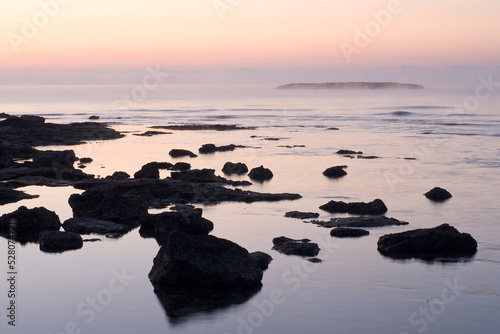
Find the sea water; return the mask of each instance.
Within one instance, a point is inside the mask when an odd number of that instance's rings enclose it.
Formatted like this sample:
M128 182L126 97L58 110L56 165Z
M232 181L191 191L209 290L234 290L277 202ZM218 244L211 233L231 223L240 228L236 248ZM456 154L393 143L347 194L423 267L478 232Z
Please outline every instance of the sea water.
M102 241L84 244L83 249L57 254L42 253L37 244L17 244L18 264L17 331L24 333L230 333L495 333L499 325L500 293L500 209L500 94L492 94L486 99L477 99L474 90L433 89L394 91L303 91L277 90L269 86L196 86L164 85L142 93L134 86L0 86L0 111L15 115L34 114L46 117L48 122L64 123L88 121L89 116L98 115L99 120L126 134L123 139L91 142L76 146L42 147L38 149L73 149L79 157L93 157L84 172L104 177L120 170L132 174L150 161L189 162L195 168L213 168L219 176L224 162L244 162L251 168L262 165L273 170L274 179L244 188L255 191L300 193L303 199L294 201L200 205L204 216L214 222L213 235L231 240L252 251L265 251L274 258L264 276L262 289L254 295L238 298L179 305L164 305L154 292L147 276L159 247L155 239L143 239L136 229L117 240L101 237ZM463 232L470 233L479 243L475 257L453 261L392 260L377 253L377 239L385 234L436 226L446 222ZM318 208L330 200L369 201L381 198L390 210L385 215L409 222L406 226L371 228L369 236L357 239L338 239L330 237L328 229L283 216L290 210L319 212L322 220L342 215L324 212ZM32 207L43 206L56 212L63 221L73 216L67 200L71 194L82 192L71 187L53 188L32 186L21 189L41 197L0 207L0 214L12 212L21 205ZM321 263L313 264L298 256L286 256L271 250L273 238L281 235L296 239L308 238L319 244ZM172 133L149 137L134 136L154 126L184 123L231 124L254 128L234 131L194 131L160 130ZM195 151L205 143L242 145L247 147L193 158L172 159L167 153L174 147ZM446 188L454 195L450 200L440 203L431 202L422 194L436 186ZM346 164L348 176L333 180L322 176L323 169ZM348 158L335 153L340 149L348 149L379 157L375 159ZM14 332L4 316L1 332ZM3 306L7 307L6 285L2 284ZM0 247L7 253L7 240L1 238ZM247 176L231 176L235 180L248 180ZM161 177L169 177L169 171L162 171ZM7 260L1 266L7 272ZM177 308L185 313L171 312Z

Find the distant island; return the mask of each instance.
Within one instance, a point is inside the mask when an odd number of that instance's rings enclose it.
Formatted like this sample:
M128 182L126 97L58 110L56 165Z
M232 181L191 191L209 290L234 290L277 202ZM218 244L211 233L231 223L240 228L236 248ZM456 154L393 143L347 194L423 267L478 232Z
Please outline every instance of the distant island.
M321 89L358 90L363 90L396 89L403 90L424 89L424 86L416 84L401 83L389 82L332 82L328 83L292 83L276 87L276 89L302 89L317 90Z

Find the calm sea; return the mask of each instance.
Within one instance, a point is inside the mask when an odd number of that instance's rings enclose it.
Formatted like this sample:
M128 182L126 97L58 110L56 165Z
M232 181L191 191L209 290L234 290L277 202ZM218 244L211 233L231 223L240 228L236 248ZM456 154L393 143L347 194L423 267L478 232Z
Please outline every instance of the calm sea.
M500 93L477 97L475 90L355 91L281 91L268 86L162 86L158 87L126 86L36 86L0 87L0 113L42 115L52 122L64 123L87 121L89 116L97 115L115 129L128 132L125 138L70 147L80 156L94 158L84 172L105 176L119 170L132 174L149 161L188 161L195 168L212 168L222 175L221 168L226 161L245 162L250 168L262 165L271 169L275 176L271 181L250 186L250 190L269 192L294 192L304 196L299 201L271 203L202 205L204 216L215 223L213 235L231 240L252 251L262 250L275 258L264 275L262 290L246 298L186 302L178 299L159 300L147 276L159 247L154 239L143 239L136 229L118 240L104 239L100 242L86 243L81 250L55 254L42 253L36 244L18 245L18 311L16 329L10 328L4 315L0 326L2 332L37 333L302 333L496 333L499 327L500 291ZM393 260L378 254L376 243L381 235L413 229L436 226L446 222L478 240L478 252L473 258L450 261ZM321 220L335 217L317 208L330 200L370 201L380 197L390 209L385 215L410 222L407 226L370 229L370 235L359 239L331 239L328 229L283 217L286 211L296 210L319 212ZM11 212L21 205L29 207L43 206L56 212L63 221L73 215L67 201L70 194L81 192L72 188L26 187L24 191L41 197L0 207L0 214ZM273 238L282 235L293 238L308 238L320 244L322 263L314 264L295 256L285 256L271 250ZM132 136L152 126L180 123L229 124L252 126L257 129L224 132L204 131L180 131L152 137ZM186 160L169 158L168 152L173 148L196 150L204 143L244 145L248 147ZM447 188L454 197L443 203L431 203L422 194L436 186ZM325 168L346 164L348 175L338 180L327 179L321 174ZM346 158L334 153L340 149L349 149L380 157L372 160ZM2 284L0 307L5 310L8 302L6 285ZM1 238L0 244L7 255L7 241ZM6 256L0 267L7 272ZM176 310L186 311L181 317Z

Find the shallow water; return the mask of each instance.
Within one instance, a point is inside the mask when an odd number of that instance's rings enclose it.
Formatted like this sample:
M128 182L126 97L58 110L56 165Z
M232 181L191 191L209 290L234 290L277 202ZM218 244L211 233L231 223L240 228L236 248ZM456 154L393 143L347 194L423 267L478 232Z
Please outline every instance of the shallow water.
M204 216L215 223L214 235L232 240L251 251L263 250L275 258L264 275L262 289L252 296L230 296L190 310L182 317L173 316L155 294L147 276L159 247L154 239L142 239L136 229L120 239L85 244L81 250L57 254L42 253L36 244L18 245L18 314L16 330L25 333L61 333L73 326L83 333L299 333L307 331L318 333L494 333L499 325L498 312L500 305L500 241L498 198L500 194L500 102L498 96L482 102L475 110L457 107L474 92L434 90L412 91L276 91L271 87L249 86L218 87L188 86L163 86L129 108L116 109L134 87L66 87L0 87L0 112L43 115L53 122L86 121L92 114L121 131L129 131L125 138L56 149L72 148L79 157L89 156L94 159L84 172L105 176L119 170L132 174L149 161L188 161L195 168L213 168L219 173L225 161L244 162L251 168L262 165L271 169L275 176L270 182L252 184L248 189L266 192L296 192L303 196L301 200L269 203L202 205ZM478 253L472 258L456 262L409 260L394 260L381 256L375 248L380 235L417 228L437 226L445 221L478 240ZM376 198L382 198L390 210L385 215L410 222L408 226L370 229L370 235L359 239L337 239L329 237L329 229L283 217L286 210L319 211L321 220L335 216L317 208L331 199L350 201L370 201ZM62 221L72 216L67 201L70 194L80 192L71 188L26 187L26 191L41 197L0 207L0 214L11 212L21 205L29 207L44 206L57 212ZM312 264L299 257L282 255L271 250L273 238L281 235L296 238L308 238L320 243L322 263ZM258 129L222 132L206 131L180 131L152 137L138 137L131 134L146 131L148 126L186 122L254 126ZM250 147L185 159L172 159L167 155L171 148L183 148L195 151L204 143L245 145ZM422 194L436 186L447 188L454 197L443 203L431 203ZM348 165L348 175L338 180L327 179L321 173L325 168L337 165ZM338 149L350 149L381 157L375 160L351 159L334 154ZM128 276L119 292L109 293L109 283L122 271ZM7 241L1 238L0 247L6 249ZM13 331L2 321L2 330ZM288 149L282 145L306 145ZM7 272L5 260L1 266Z

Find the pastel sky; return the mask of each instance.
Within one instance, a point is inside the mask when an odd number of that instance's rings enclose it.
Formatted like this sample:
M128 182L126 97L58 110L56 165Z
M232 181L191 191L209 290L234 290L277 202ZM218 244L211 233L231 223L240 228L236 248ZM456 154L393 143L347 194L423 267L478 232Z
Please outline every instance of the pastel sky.
M157 65L179 68L286 68L420 66L500 66L500 0L356 0L149 0L134 1L112 0L10 0L0 2L0 68L14 69L19 68L103 68ZM359 31L368 34L368 41L359 36ZM378 22L374 13L380 13Z

